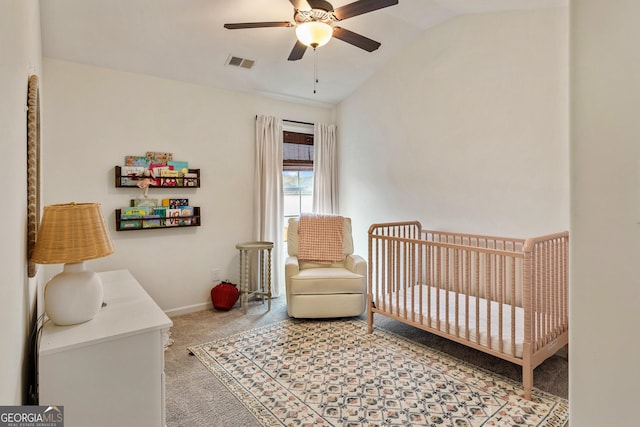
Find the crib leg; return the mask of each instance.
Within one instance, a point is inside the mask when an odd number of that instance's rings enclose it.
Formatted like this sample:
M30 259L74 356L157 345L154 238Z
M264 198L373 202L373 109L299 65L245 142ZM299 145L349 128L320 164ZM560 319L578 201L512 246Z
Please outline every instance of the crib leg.
M373 316L372 303L373 302L369 301L367 313L367 324L368 326L367 331L370 335L373 331Z
M523 364L522 371L523 379L524 395L523 397L528 400L533 400L532 396L533 380L533 369L529 366L524 366Z

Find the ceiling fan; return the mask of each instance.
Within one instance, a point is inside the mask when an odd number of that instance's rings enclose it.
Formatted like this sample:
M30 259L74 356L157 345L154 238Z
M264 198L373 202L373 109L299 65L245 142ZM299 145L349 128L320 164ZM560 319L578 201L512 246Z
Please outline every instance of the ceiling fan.
M241 23L228 23L223 26L228 29L242 29L272 27L296 27L297 40L287 60L293 61L301 59L308 47L316 48L325 44L333 37L370 52L379 48L381 44L374 40L335 25L335 23L355 16L398 4L398 0L359 0L336 9L326 0L290 0L294 8L293 22L289 21Z

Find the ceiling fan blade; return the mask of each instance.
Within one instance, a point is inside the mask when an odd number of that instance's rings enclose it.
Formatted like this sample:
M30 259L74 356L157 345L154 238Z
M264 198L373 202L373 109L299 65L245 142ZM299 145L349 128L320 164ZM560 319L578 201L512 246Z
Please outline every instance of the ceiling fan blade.
M308 3L307 0L290 0L291 3L295 9L300 10L310 10L311 8Z
M278 22L264 22L242 23L232 23L224 24L224 28L231 29L245 29L254 28L277 27L291 27L295 25L288 21L280 21Z
M398 0L360 0L338 8L334 10L334 15L338 20L342 20L366 13L391 6L398 4Z
M301 59L306 51L307 47L307 46L297 40L288 58L289 61L295 61Z
M333 36L334 37L348 43L367 51L371 52L377 49L381 46L381 43L361 35L345 29L340 27L334 27Z
M328 1L324 0L307 0L307 2L311 8L312 9L318 9L323 10L329 12L333 10L333 7Z

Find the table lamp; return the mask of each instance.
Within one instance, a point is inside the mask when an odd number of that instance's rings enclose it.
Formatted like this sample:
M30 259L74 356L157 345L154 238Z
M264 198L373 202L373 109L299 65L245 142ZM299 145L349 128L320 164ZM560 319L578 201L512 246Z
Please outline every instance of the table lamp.
M86 269L85 261L111 255L114 251L114 247L106 227L99 203L70 203L45 206L32 257L32 261L39 264L53 264L64 263L64 271L54 276L44 287L44 309L48 317L57 325L73 325L91 320L101 307L103 299L103 287L99 276L93 271Z

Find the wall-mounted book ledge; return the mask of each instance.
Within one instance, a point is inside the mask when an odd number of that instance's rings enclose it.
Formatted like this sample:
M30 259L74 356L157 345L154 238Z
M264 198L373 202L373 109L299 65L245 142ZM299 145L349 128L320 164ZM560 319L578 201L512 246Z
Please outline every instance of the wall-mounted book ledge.
M184 168L180 170L166 169L157 168L153 169L155 176L145 176L145 170L149 170L142 166L115 166L114 170L115 180L115 187L119 188L128 187L139 187L139 184L142 180L149 179L149 188L200 188L200 169L190 169Z
M180 206L175 208L157 207L153 208L141 206L136 206L115 210L116 231L145 230L163 228L169 228L192 227L201 225L200 207L190 206Z

